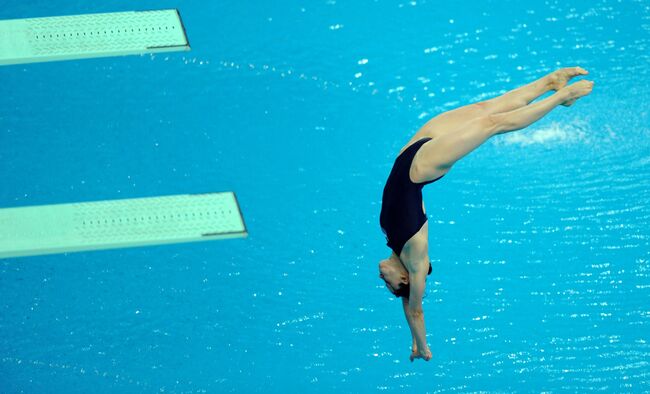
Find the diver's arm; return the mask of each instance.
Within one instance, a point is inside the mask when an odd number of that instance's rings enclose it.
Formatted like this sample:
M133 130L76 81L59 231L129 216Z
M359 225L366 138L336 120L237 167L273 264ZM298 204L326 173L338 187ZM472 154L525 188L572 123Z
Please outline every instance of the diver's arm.
M408 321L407 311L408 309L408 299L404 298L402 298L402 303L405 315L407 318L407 323ZM417 348L418 349L416 340L415 336L412 331L411 333L412 337L412 352L417 352Z
M422 307L422 298L424 290L427 271L421 270L409 274L410 291L408 302L403 299L405 314L418 351L411 355L411 361L415 358L422 358L428 361L432 356L426 341L426 333L424 321L424 315Z

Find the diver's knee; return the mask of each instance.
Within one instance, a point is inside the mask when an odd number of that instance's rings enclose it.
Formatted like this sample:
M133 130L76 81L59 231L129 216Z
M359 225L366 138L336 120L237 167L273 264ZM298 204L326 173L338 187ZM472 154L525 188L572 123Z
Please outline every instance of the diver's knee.
M497 113L493 114L486 115L482 121L482 126L488 133L491 136L502 133L508 129L510 123L506 114L502 113Z
M477 115L477 117L490 115L492 113L491 108L494 106L488 101L482 101L473 104L474 110Z

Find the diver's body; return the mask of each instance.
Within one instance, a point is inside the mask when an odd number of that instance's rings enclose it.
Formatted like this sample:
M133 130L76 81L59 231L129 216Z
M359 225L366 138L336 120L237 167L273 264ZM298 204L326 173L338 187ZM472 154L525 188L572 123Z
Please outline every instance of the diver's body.
M380 276L393 294L402 297L404 312L413 337L411 361L416 358L431 359L431 353L426 342L426 335L422 305L426 277L430 270L428 250L428 225L421 193L422 186L436 181L449 172L453 164L495 135L521 129L540 119L558 105L570 106L579 98L591 93L593 82L583 80L567 86L568 81L575 76L586 75L587 71L579 67L571 67L558 70L534 82L490 100L466 106L440 114L427 122L399 152L384 189L380 222L389 246L393 251L390 256L379 264ZM554 94L536 103L528 104L550 90L555 90Z

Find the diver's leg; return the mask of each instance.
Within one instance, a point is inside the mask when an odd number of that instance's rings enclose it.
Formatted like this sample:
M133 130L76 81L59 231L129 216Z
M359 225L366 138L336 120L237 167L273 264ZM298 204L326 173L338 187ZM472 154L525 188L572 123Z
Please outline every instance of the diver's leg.
M533 82L508 92L498 97L478 103L479 105L483 105L489 113L498 113L511 111L523 107L542 95L551 90L557 91L564 87L571 78L581 75L588 75L587 71L580 67L571 67L557 70Z
M418 182L432 180L446 173L457 161L477 148L491 137L495 135L521 129L526 127L540 119L558 105L571 103L580 97L591 93L593 82L583 80L562 89L547 98L535 103L507 112L492 114L471 120L462 125L459 129L441 136L424 144L416 156L415 161Z
M579 98L589 94L592 90L594 83L590 81L583 80L561 89L549 97L536 103L525 106L512 111L490 115L494 121L499 126L495 129L497 134L518 130L526 127L540 119L558 105L562 105L569 106Z
M492 114L511 111L527 105L535 99L551 90L558 90L564 87L571 78L580 75L587 75L587 71L579 67L572 67L557 70L535 81L506 93L495 98L464 106L438 115L427 122L416 134L411 141L426 137L435 138L457 129L459 124L465 123L472 119Z
M528 84L507 92L497 97L477 103L478 105L483 107L488 114L507 112L527 105L535 99L551 90L551 78L552 74L549 74Z

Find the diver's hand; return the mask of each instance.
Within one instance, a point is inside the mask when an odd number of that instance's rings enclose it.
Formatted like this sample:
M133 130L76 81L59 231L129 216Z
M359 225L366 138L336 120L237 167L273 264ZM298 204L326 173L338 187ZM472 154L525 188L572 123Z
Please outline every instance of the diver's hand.
M431 351L427 348L423 351L418 351L417 347L414 347L410 356L410 361L412 362L416 359L421 358L419 359L424 359L425 361L429 361L432 357Z

